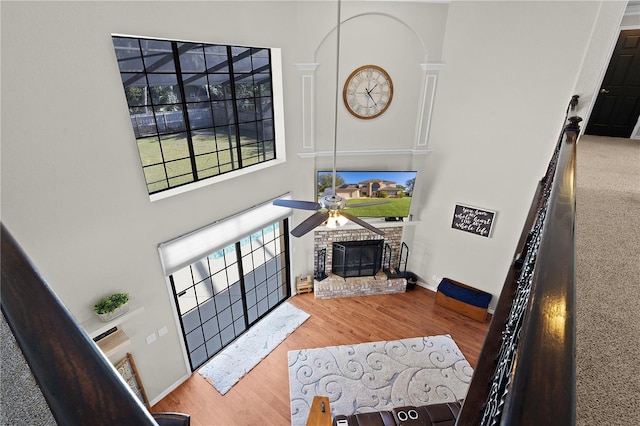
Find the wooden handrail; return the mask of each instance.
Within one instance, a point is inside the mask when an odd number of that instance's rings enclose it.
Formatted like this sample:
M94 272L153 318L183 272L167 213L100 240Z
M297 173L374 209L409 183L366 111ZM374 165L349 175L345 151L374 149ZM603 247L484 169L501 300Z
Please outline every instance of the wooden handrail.
M43 394L54 418L60 425L157 425L152 416L131 390L97 346L79 326L62 303L30 261L9 232L2 223L1 228L1 274L2 290L1 307L6 319Z
M570 102L564 127L546 173L539 183L516 250L513 263L509 270L480 355L469 390L457 421L457 425L533 425L548 424L552 418L554 425L573 425L575 421L575 159L580 118L574 114L578 99L575 95Z

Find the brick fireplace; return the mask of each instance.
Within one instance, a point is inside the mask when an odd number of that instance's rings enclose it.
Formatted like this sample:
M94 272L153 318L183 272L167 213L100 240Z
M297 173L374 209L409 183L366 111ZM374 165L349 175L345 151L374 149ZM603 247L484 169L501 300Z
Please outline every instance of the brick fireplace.
M374 276L344 278L331 274L332 256L332 247L334 242L359 241L384 239L384 243L391 249L391 266L397 266L402 242L403 226L390 226L382 228L385 232L384 238L365 229L356 228L352 229L346 228L341 228L334 230L317 230L314 234L314 240L315 260L314 269L318 271L318 260L317 255L320 250L326 249L325 273L329 276L325 280L314 282L315 297L322 299L368 295L400 293L406 291L406 282L405 278L388 279L385 273L381 272ZM383 257L383 268L388 268L388 259Z

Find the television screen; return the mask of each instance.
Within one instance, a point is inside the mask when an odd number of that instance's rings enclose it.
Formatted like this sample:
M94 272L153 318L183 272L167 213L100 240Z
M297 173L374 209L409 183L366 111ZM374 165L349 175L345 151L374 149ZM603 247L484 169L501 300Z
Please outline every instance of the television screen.
M416 171L336 171L336 193L347 201L345 211L357 217L366 217L401 218L408 217L417 173ZM317 171L317 196L319 200L333 192L333 171ZM358 204L375 202L376 201L385 201L384 204L355 208Z

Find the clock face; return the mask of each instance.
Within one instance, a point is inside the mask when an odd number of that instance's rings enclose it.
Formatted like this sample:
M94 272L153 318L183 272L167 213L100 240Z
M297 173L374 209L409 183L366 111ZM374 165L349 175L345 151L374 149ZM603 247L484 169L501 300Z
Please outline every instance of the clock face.
M365 65L354 70L346 80L343 90L343 97L344 103L348 111L357 118L366 119L371 119L379 116L386 111L390 104L393 96L393 86L391 78L385 70L380 67L373 65Z

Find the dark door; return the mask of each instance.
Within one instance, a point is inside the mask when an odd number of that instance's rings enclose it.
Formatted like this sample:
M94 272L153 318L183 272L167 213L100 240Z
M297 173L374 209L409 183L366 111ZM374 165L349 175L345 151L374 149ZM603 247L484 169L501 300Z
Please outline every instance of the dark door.
M640 114L640 30L623 30L619 37L588 123L586 133L594 135L629 138Z

